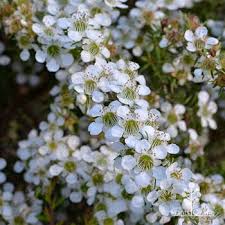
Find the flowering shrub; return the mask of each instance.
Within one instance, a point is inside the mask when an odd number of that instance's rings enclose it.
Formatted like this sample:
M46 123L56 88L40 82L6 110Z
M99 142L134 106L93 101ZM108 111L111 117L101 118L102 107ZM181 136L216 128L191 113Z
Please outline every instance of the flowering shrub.
M205 146L211 143L210 134L221 127L216 120L224 124L225 51L222 39L213 36L220 36L225 24L208 18L208 22L203 24L198 17L191 14L191 7L205 3L197 0L140 0L136 1L116 0L49 0L45 1L29 0L13 0L0 3L1 9L0 14L5 37L14 39L13 45L18 47L9 52L2 41L0 47L0 66L5 66L15 74L17 84L35 87L42 84L41 74L55 77L54 85L50 90L51 103L47 119L39 123L39 127L30 131L26 140L19 141L11 173L5 168L7 163L3 156L0 160L0 224L22 225L27 224L39 225L44 224L56 225L65 224L107 225L144 224L176 224L180 225L203 224L223 225L225 221L225 185L222 170L209 174L199 165L204 158ZM91 210L83 221L77 221L70 210L83 203L86 208ZM14 183L11 176L24 178Z

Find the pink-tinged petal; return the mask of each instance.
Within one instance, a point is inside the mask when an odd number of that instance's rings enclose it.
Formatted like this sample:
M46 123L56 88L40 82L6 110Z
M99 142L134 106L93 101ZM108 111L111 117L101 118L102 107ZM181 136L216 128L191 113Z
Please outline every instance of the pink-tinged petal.
M191 52L195 52L197 50L194 44L190 42L188 42L187 46L187 50Z
M217 45L219 43L218 39L217 39L213 37L209 37L206 42L206 45Z
M187 30L184 35L184 37L187 41L191 42L194 41L194 35L192 31L191 30Z
M195 35L199 38L203 38L207 36L208 32L207 28L203 26L201 26L197 28L195 32Z

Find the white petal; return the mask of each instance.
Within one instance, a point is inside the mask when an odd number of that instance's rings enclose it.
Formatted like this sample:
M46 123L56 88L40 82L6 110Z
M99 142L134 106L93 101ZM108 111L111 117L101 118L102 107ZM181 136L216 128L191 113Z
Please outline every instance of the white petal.
M218 39L217 39L213 37L209 37L206 42L206 45L217 45L219 43Z
M72 40L76 42L80 41L81 40L83 36L82 33L76 31L70 30L68 32L68 37Z
M91 135L98 135L102 132L103 126L103 125L104 124L100 123L93 122L89 125L88 130L89 131Z
M94 91L92 94L92 100L97 103L100 103L104 101L104 94L102 92L98 91Z
M70 198L71 202L76 203L77 203L81 202L82 198L82 194L79 192L73 192L70 194Z
M156 158L157 159L161 159L159 160L165 159L167 155L167 151L165 147L163 146L156 146L156 147L152 149L154 150L152 150L154 155Z
M63 167L60 166L56 164L54 165L52 165L49 170L49 173L53 176L57 176L63 171Z
M208 102L209 98L209 94L205 91L201 91L200 93L199 91L198 97L199 101L204 104L206 104Z
M195 35L199 38L203 38L207 36L208 32L207 28L203 26L198 27L195 31Z
M158 193L154 190L150 192L147 196L147 201L151 203L152 204L156 201L158 197Z
M47 55L44 51L38 50L37 49L35 56L35 57L37 61L37 62L41 63L45 62Z
M101 50L102 55L106 58L109 58L110 56L110 52L106 47L102 47L104 48Z
M180 104L176 104L174 108L177 115L178 114L184 114L185 112L185 107L184 106Z
M136 145L135 143L135 151L139 153L145 152L145 151L149 150L151 145L150 144L148 140L144 139L140 141L137 141Z
M147 187L150 183L151 179L150 175L146 172L143 172L139 173L139 174L135 176L135 180L136 184L140 187Z
M57 63L55 59L50 59L52 60L48 61L46 65L49 72L54 72L58 71L60 67L58 63Z
M109 15L105 13L100 13L102 14L96 14L95 18L94 18L98 24L102 25L103 26L109 26L111 24L111 20Z
M117 125L113 127L112 128L111 130L112 134L113 137L118 137L118 138L122 137L123 133L124 133L124 129L121 127Z
M92 61L93 59L92 55L87 51L82 50L84 51L81 52L81 55L82 61L86 63Z
M160 42L159 45L162 49L163 48L167 47L169 42L167 38L163 37Z
M134 157L130 155L127 155L123 157L122 156L121 165L123 168L124 169L129 171L133 169L136 165L136 161Z
M100 104L96 104L88 111L88 115L89 115L93 117L97 117L102 115L103 110L103 106Z
M122 106L118 107L117 111L117 115L122 118L126 118L129 113L130 113L130 109L126 106Z
M71 65L72 65L72 64L74 60L73 56L71 54L67 53L68 54L63 54L61 55L62 65L63 67L67 67Z
M30 55L29 51L26 49L25 49L20 53L20 57L23 61L27 61L29 59Z
M42 26L39 24L33 24L32 26L32 30L37 34L41 34L43 31Z
M6 167L7 163L5 159L4 158L0 158L0 170L4 169Z
M155 133L155 129L151 126L144 126L141 130L142 135L145 135L143 136L147 138L152 137Z
M69 27L70 25L70 23L67 18L59 18L57 22L57 24L60 28L65 29Z
M49 27L55 24L56 20L55 21L55 17L49 15L45 15L47 16L44 16L43 21L44 24Z
M190 42L188 42L187 46L187 50L189 50L191 52L195 52L197 50L194 44Z
M175 144L171 144L167 146L167 152L171 154L177 154L180 150L180 148Z
M186 31L184 36L186 40L190 42L194 41L194 35L192 31L190 30L188 30Z
M172 64L168 63L165 63L162 68L163 72L166 73L171 73L175 71L174 66L173 68Z
M140 85L138 89L138 94L141 95L145 96L150 94L151 92L149 87L142 85Z
M167 216L169 216L170 211L170 207L165 203L163 203L159 205L159 211L162 215Z

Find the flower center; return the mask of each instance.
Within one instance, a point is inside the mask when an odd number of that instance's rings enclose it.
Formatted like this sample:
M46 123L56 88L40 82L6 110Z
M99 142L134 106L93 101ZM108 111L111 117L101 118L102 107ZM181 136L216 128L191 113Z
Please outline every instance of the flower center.
M125 131L128 135L132 135L138 133L139 129L139 125L138 121L132 120L133 119L125 121L124 126Z
M160 199L165 202L168 201L172 200L173 196L173 194L169 191L166 190L162 191L162 192L160 196Z
M94 184L95 185L99 185L103 184L104 180L104 178L102 174L98 173L97 173L92 176L92 180Z
M94 42L92 42L89 46L89 50L92 55L94 56L98 54L100 49L99 50L99 46Z
M217 203L214 207L214 213L216 217L222 217L224 214L224 210L222 206L218 204Z
M87 28L87 22L83 20L78 20L74 22L74 26L76 31L80 32L84 32Z
M95 81L91 80L86 80L84 86L85 91L87 94L91 94L94 90L96 87L97 86Z
M153 166L153 160L151 156L145 154L145 155L140 156L138 162L138 166L143 170L148 170L152 168Z
M48 47L47 52L50 56L54 57L58 55L59 55L60 51L60 47L56 45L52 45Z
M171 112L172 113L169 113L167 118L170 124L173 124L177 122L177 115L175 113Z
M199 50L200 50L204 48L205 44L203 40L199 39L195 40L195 45L198 51Z
M171 172L171 177L177 179L178 180L182 178L182 172L180 171L176 171L172 173Z
M130 88L129 89L128 87L124 89L122 93L123 98L124 98L128 99L133 100L136 98L136 94L134 90Z
M118 120L116 115L112 112L108 112L104 114L102 118L103 123L108 127L110 127L114 126L117 122Z
M25 222L23 218L19 216L18 216L14 218L14 224L17 225L25 225Z
M64 166L65 170L69 172L73 172L76 168L76 165L73 161L69 161L65 163Z
M104 223L102 224L107 225L114 225L114 222L112 218L106 218L105 220L104 218Z

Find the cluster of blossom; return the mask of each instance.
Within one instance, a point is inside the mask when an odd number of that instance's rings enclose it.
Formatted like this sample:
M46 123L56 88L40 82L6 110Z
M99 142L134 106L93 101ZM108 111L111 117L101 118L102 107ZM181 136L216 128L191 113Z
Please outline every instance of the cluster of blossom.
M26 140L20 142L17 154L19 159L15 164L14 169L16 173L24 173L24 180L33 187L41 187L42 192L56 176L60 185L61 195L75 204L85 199L89 205L94 205L94 217L98 225L149 224L165 224L178 216L178 225L192 224L193 219L199 223L224 225L224 196L221 194L224 188L224 182L220 176L205 177L194 173L177 159L176 155L180 153L180 148L171 142L182 132L188 133L189 142L184 151L192 160L203 154L203 149L206 142L203 134L199 135L193 128L189 127L185 118L186 109L184 105L171 103L163 98L156 98L156 108L147 101L151 92L144 77L138 73L139 65L131 61L114 58L114 46L118 47L117 55L121 54L125 57L131 57L130 49L135 56L141 56L149 40L140 39L144 27L149 25L155 32L165 21L165 11L192 6L193 0L182 1L178 0L136 1L136 8L131 9L128 17L119 17L119 11L113 7L126 8L124 0L86 1L68 1L64 2L52 0L46 2L34 1L30 29L37 35L27 42L27 31L19 31L17 38L22 50L20 56L23 61L30 59L30 49L34 49L37 62L45 63L49 72L54 72L61 85L52 88L51 94L56 97L46 122L40 122L39 131L33 129ZM199 24L182 33L176 41L172 38L179 32L170 20L163 29L164 35L155 47L166 48L177 56L178 47L187 45L173 63L165 63L162 67L163 72L168 73L179 79L179 84L183 85L187 80L195 80L198 74L217 78L217 72L223 69L218 40L207 36L207 29ZM197 114L203 128L217 128L213 116L217 110L217 104L210 98L209 91L204 88L198 94L198 107ZM42 211L38 206L30 221L26 213L26 224L39 224L36 216ZM40 20L35 14L39 10L45 15ZM79 110L84 114L80 120L75 114ZM5 21L10 25L10 17ZM78 132L73 128L78 125ZM206 185L208 189L202 193ZM117 26L111 25L117 21ZM6 221L11 221L3 215ZM11 205L17 204L12 201ZM37 201L39 207L41 202ZM183 213L188 214L187 218Z
M80 4L72 1L68 4L62 5L55 1L49 1L47 5L44 17L40 21L37 17L36 20L32 26L32 30L37 36L37 42L27 43L27 47L22 46L21 59L25 61L30 57L29 49L31 48L35 50L35 57L38 62L42 63L46 62L46 66L50 72L55 72L59 70L59 68L68 68L74 62L74 58L78 52L81 56L82 61L86 63L102 57L109 58L110 56L110 52L108 48L110 47L110 36L109 32L106 28L110 26L113 21L118 17L119 13L117 10L112 10L112 7L119 7L124 8L123 0L121 1L105 1L106 5L101 1L94 3L91 1L84 4L81 0Z
M16 163L14 168L17 173L21 173L24 169L24 178L26 182L34 185L44 187L48 185L53 177L59 177L62 186L61 193L64 198L76 203L81 202L84 197L89 205L95 204L96 211L95 216L99 224L107 224L106 221L115 224L135 224L140 221L142 224L157 223L163 224L169 221L172 216L180 216L179 224L184 224L188 221L183 221L182 212L191 213L195 209L193 217L205 212L206 207L211 214L207 214L207 218L210 219L208 224L214 220L218 221L214 214L214 209L221 213L223 208L223 198L213 194L216 192L207 177L205 180L202 175L195 175L187 168L182 168L182 163L172 161L170 156L179 152L179 147L174 144L156 144L147 151L135 152L134 148L128 147L125 143L112 141L106 142L96 137L82 140L74 135L63 135L63 131L67 129L64 119L60 114L64 111L68 111L69 105L65 108L60 108L59 99L60 95L58 95L55 102L51 107L53 111L48 116L48 122L40 122L40 128L41 132L39 134L34 130L30 132L28 139L19 143L18 156L20 160ZM210 197L206 198L208 193L206 190L202 198L203 204L199 203L200 191L207 180L210 190ZM217 184L217 191L223 190L223 182L222 178L216 178L220 180ZM126 218L123 222L120 218L120 214L126 212ZM212 198L219 198L219 202L216 203ZM222 225L223 218L221 214L219 220ZM88 139L88 144L82 146L82 141L87 143ZM58 93L55 90L60 88L54 88L53 92Z
M0 224L2 225L13 224L11 225L28 224L33 224L38 225L42 224L38 221L37 216L41 213L42 209L42 201L37 199L34 192L33 191L28 189L26 194L22 191L16 191L14 185L11 183L6 181L6 176L3 171L1 171L0 174L0 183L1 187L0 192ZM6 163L5 159L1 158L0 159L0 170L4 169L6 167Z

